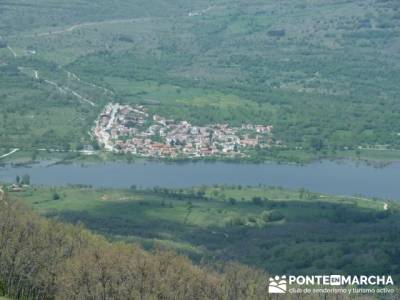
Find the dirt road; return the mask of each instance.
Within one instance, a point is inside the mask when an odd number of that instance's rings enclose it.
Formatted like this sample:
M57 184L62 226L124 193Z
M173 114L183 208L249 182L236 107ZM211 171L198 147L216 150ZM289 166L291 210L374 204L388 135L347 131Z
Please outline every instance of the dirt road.
M4 158L10 155L11 155L16 152L20 150L17 148L16 148L14 149L8 153L5 154L0 156L0 159Z

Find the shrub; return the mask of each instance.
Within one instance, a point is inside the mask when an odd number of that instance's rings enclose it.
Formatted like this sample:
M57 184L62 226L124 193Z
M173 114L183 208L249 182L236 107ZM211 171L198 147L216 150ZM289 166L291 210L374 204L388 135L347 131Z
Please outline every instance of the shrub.
M284 215L278 211L263 211L261 214L261 219L265 222L272 222L282 220L284 217Z

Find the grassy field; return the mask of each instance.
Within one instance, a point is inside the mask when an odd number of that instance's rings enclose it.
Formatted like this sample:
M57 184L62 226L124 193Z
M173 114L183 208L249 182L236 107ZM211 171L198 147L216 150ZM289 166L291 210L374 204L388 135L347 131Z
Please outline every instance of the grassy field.
M334 272L354 274L360 273L390 273L396 275L400 274L400 264L397 259L400 223L398 216L398 203L388 203L388 210L384 210L384 203L376 199L327 196L303 190L295 191L264 187L254 188L217 186L185 190L167 190L163 189L145 190L99 190L81 187L48 188L42 187L33 187L23 192L12 193L12 197L21 199L41 214L74 223L80 222L89 228L112 239L138 242L148 248L159 246L175 249L188 255L195 260L213 263L220 261L237 260L250 265L255 265L276 273L315 273Z
M361 155L351 154L359 147L386 145L391 149L399 149L400 111L397 99L399 74L397 48L400 24L398 16L399 5L397 1L360 0L339 2L335 1L249 1L176 1L167 5L164 1L152 0L145 4L137 1L115 1L112 8L107 1L86 2L80 0L56 2L47 0L34 1L30 0L21 5L10 3L1 4L0 33L0 99L2 106L0 113L0 148L21 148L28 150L42 148L75 149L92 142L88 133L96 117L106 102L139 103L147 105L151 111L198 124L221 122L237 125L243 123L261 123L274 125L276 138L283 141L288 148L251 154L258 159L269 159L306 161L313 158L343 156L389 160L400 159L397 151L362 151ZM97 105L92 106L76 97L73 91Z
M44 85L32 80L32 79L10 67L2 67L0 74L1 90L0 131L1 141L0 148L19 148L27 150L46 148L47 149L69 149L83 143L89 143L88 130L92 125L93 120L98 114L67 94L59 93L49 85Z

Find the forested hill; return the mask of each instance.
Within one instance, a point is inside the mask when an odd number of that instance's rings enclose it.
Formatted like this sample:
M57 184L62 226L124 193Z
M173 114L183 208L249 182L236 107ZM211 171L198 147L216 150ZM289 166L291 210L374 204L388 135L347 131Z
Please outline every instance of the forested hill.
M91 233L79 226L67 225L40 217L19 202L11 200L1 193L0 200L0 293L19 299L214 299L277 299L268 296L267 289L268 278L265 273L234 263L228 264L218 272L209 267L195 266L186 258L171 252L159 250L151 253L131 244L119 243L112 244L99 236ZM336 295L332 298L325 295L323 299L346 299L346 296L340 297ZM305 299L322 299L316 296L312 298L308 295ZM289 295L284 299L293 299ZM294 299L302 299L297 295Z
M0 293L20 299L246 299L264 299L266 292L266 275L243 266L233 264L226 267L224 273L220 274L203 267L195 266L187 259L170 252L159 251L154 253L149 253L136 246L122 243L111 244L101 237L94 235L80 227L63 224L41 218L19 203L8 200L6 196L0 203Z

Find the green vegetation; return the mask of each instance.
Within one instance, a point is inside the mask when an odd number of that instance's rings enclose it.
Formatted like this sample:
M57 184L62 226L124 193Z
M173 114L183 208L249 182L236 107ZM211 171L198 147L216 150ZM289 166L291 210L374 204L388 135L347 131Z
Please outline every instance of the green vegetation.
M268 278L267 273L232 262L214 265L193 265L188 259L169 250L159 248L150 253L137 246L121 242L111 243L103 238L88 231L79 226L66 224L40 217L18 201L10 198L1 191L0 198L0 246L0 294L17 299L211 299L224 300L233 299L270 300L276 298L267 294ZM337 295L288 295L284 299L294 299L327 300L339 299ZM379 299L373 296L361 295L363 299ZM342 295L340 299L354 299L353 296ZM0 299L9 299L1 296Z
M0 119L0 135L2 152L7 153L9 149L16 148L31 150L46 149L53 149L68 150L76 147L84 142L88 143L87 130L92 124L91 118L95 118L97 114L88 108L81 105L77 105L77 101L69 95L60 94L50 86L44 85L31 79L25 75L20 73L16 67L8 65L0 68L0 80L1 84L0 95L1 102Z
M144 3L136 1L114 1L112 9L107 1L85 2L80 0L56 3L48 0L28 1L21 5L3 3L0 24L0 100L3 108L0 112L0 148L18 148L29 150L41 148L76 149L92 143L88 132L103 105L110 101L147 104L151 111L198 124L225 122L234 125L251 122L274 125L276 138L288 147L252 153L256 160L268 159L306 161L318 157L347 157L392 160L399 159L400 110L397 99L399 74L396 47L399 36L399 4L396 0L312 1L235 1L176 1L167 5L164 1L154 0ZM75 93L94 103L95 107L79 98ZM358 152L358 147L372 149Z
M158 250L153 253L147 252L136 246L120 243L111 244L101 237L94 235L78 226L66 225L39 217L20 203L9 200L2 190L0 196L0 246L0 294L14 297L18 299L222 299L265 299L267 278L265 273L235 264L228 264L218 273L210 268L195 266L186 258L169 251Z
M273 147L249 150L250 160L257 162L268 160L306 162L319 158L345 158L388 161L400 160L400 76L398 47L400 36L400 2L396 0L280 0L213 0L83 1L26 0L22 1L0 1L0 163L22 164L51 159L57 162L137 159L133 156L101 152L90 131L103 108L109 102L144 105L152 113L198 125L223 122L235 127L245 123L273 125ZM294 191L273 187L216 186L187 189L96 189L86 186L48 187L30 186L30 177L21 173L7 195L0 188L0 295L20 299L270 299L267 293L267 274L392 274L396 284L400 278L400 207L398 203L365 198L322 195L302 189Z
M134 186L129 190L107 190L84 187L45 188L35 187L22 192L12 194L12 198L19 198L30 205L38 212L46 216L73 223L82 223L87 227L112 239L141 243L145 248L152 249L158 245L173 249L189 256L196 261L215 263L232 260L262 268L276 274L292 273L297 274L389 274L400 278L399 245L399 207L397 203L388 203L388 209L384 210L384 203L376 199L349 197L327 196L305 190L292 191L279 188L257 188L217 186L192 189L175 190L158 188L147 190L138 189Z

